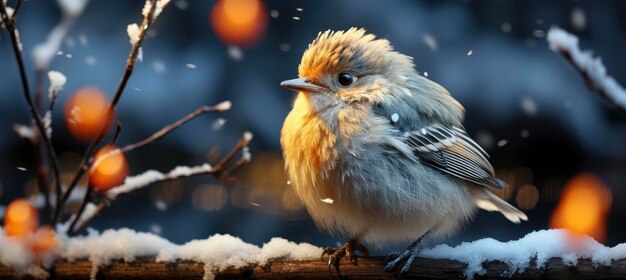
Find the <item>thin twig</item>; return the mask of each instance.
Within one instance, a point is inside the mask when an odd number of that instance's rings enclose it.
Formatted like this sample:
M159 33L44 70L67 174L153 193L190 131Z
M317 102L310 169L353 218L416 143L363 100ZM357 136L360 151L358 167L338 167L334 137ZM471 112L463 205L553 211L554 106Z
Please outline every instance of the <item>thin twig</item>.
M250 133L246 132L227 156L221 160L222 164L211 168L204 165L189 168L193 172L179 172L176 168L165 174L159 173L162 176L146 182L142 185L133 186L129 189L119 192L114 192L115 189L120 190L128 187L129 178L127 178L125 184L113 188L107 193L107 197L103 202L99 203L96 211L92 216L87 218L73 230L68 231L68 236L73 236L79 233L102 211L121 195L137 189L145 187L158 183L180 179L182 177L189 177L207 174L212 174L216 179L230 183L237 180L233 177L229 177L224 175L233 171L250 160L248 156L243 157L229 167L225 166L231 158L248 145L252 137ZM76 214L75 222L81 219L84 208ZM134 177L137 178L147 173L145 173ZM145 171L148 172L157 172L155 171Z
M153 17L157 6L156 0L151 0L151 8L148 14L144 19L140 27L140 31L137 42L133 45L129 54L122 78L118 86L113 99L106 111L106 121L102 123L101 128L97 136L92 141L83 156L79 165L79 168L67 189L60 199L60 204L64 204L67 199L82 177L89 168L92 162L92 156L96 148L105 136L108 126L110 120L113 116L116 106L122 95L129 79L132 74L137 55L150 25L153 21ZM55 224L58 220L60 215L60 210L57 206L53 221Z
M116 128L115 132L110 142L109 143L110 146L114 146L122 130L122 125L120 121L117 121Z
M14 21L17 19L17 15L19 14L20 8L21 10L23 0L17 0L15 5L13 14L12 15L11 20Z
M68 232L73 232L76 225L80 219L85 209L87 204L88 204L91 197L91 195L93 191L93 186L89 185L86 190L85 195L77 213L74 220L73 220L68 229Z
M148 144L156 141L162 138L174 130L195 118L204 113L211 112L223 112L224 110L220 108L217 104L216 106L203 106L197 109L193 112L175 122L164 127L160 130L153 134L147 138L138 142L124 146L125 147L120 148L120 152L125 153L136 149L144 146Z
M38 109L35 105L30 94L29 84L21 51L19 47L18 39L16 35L15 26L15 20L17 16L18 9L21 7L22 1L18 0L13 15L9 18L7 14L5 5L3 1L0 1L0 15L11 40L13 50L18 66L23 89L23 93L28 105L30 112L43 141L45 145L53 172L55 181L55 188L57 195L57 208L59 207L59 203L61 191L61 182L57 156L51 141L47 134Z

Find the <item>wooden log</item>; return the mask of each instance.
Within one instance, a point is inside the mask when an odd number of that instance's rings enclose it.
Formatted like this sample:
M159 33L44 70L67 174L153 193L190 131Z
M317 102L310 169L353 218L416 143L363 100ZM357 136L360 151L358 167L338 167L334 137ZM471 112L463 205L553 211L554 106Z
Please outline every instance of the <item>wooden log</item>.
M181 261L169 263L163 262L156 262L154 257L144 257L132 262L125 262L121 260L114 261L109 265L101 267L98 271L97 279L202 279L204 275L204 263ZM316 260L302 261L272 260L264 266L252 265L237 269L231 268L215 273L217 279L339 279L335 273L331 274L325 261ZM605 279L626 278L626 259L614 261L610 266L596 266L588 259L580 259L575 267L566 265L558 258L553 258L546 262L542 268L536 268L534 260L524 272L514 274L512 278L579 279ZM402 276L402 279L468 279L464 274L466 265L457 261L417 258L408 273ZM341 267L343 275L348 279L396 279L396 273L381 273L385 263L385 257L360 257L356 266L344 261ZM89 279L92 269L92 264L86 259L70 262L63 260L58 261L55 267L56 279ZM476 275L474 279L499 279L510 269L505 263L495 261L482 264L486 269L485 275ZM0 266L0 279L16 279L15 273L5 266Z

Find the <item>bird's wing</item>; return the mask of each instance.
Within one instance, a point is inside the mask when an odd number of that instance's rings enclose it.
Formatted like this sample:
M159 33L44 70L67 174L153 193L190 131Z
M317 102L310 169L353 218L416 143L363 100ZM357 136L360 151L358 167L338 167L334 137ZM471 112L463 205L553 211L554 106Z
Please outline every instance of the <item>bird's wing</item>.
M494 170L488 160L489 156L476 142L471 139L463 129L455 126L448 127L438 124L431 124L415 130L404 133L405 143L414 150L415 154L433 167L455 177L484 186L501 189L506 187L506 183L495 178Z

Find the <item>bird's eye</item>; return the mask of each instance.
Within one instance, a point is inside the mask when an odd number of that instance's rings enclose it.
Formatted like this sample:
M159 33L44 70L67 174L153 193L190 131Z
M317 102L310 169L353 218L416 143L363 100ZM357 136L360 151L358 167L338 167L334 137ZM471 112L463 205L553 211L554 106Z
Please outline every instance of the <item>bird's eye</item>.
M338 83L343 86L347 86L352 84L356 79L352 74L348 73L340 73L338 76Z

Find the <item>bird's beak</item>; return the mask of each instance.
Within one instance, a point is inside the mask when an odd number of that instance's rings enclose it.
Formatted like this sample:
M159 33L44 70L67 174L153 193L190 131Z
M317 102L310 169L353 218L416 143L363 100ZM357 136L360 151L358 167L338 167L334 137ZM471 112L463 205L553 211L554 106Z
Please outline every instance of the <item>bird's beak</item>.
M296 78L298 79L293 79L284 81L280 84L281 86L294 91L301 92L319 92L328 91L328 88L314 84L310 82L305 78Z

